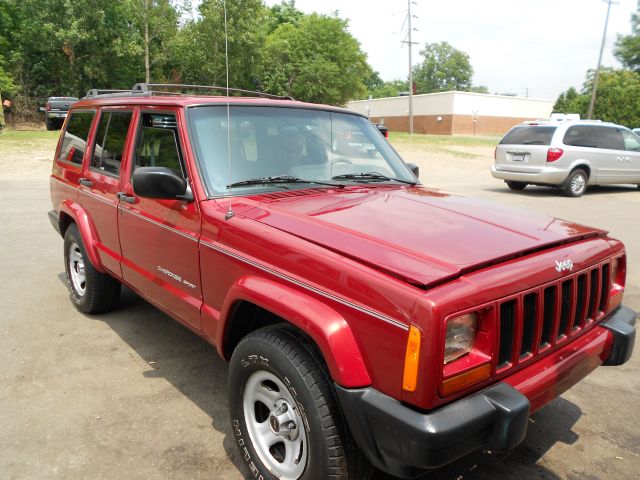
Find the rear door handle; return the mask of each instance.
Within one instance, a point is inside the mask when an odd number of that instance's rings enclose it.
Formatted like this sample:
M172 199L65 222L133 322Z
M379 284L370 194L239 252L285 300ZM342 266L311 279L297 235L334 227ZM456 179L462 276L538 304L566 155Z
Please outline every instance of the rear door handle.
M128 195L124 192L119 192L118 191L117 196L121 201L128 203L136 203L136 197L132 195Z
M79 184L87 187L91 187L95 184L93 182L85 178L80 178L79 180Z

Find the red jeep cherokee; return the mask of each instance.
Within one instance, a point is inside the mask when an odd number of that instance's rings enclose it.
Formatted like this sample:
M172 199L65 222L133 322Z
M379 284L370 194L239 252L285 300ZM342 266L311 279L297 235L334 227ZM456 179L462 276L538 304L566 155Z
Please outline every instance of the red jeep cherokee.
M52 225L64 237L64 261L72 300L81 312L98 313L115 308L122 283L214 345L229 362L229 404L233 435L253 478L364 478L371 464L396 476L410 477L482 448L503 452L523 441L529 416L600 365L619 365L630 359L635 335L635 312L621 305L627 268L624 246L601 230L422 187L417 178L417 168L408 167L367 118L342 109L281 99L163 94L142 83L129 92L104 94L94 91L73 106L62 131L51 175Z

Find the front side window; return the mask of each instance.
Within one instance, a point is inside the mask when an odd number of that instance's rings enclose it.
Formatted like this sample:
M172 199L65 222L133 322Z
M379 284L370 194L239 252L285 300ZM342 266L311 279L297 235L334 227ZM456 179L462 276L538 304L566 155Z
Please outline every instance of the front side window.
M132 112L111 112L107 111L102 113L96 136L95 145L91 165L91 169L112 175L118 175L120 170L127 135L132 115Z
M630 131L626 130L622 130L621 132L623 136L625 150L630 151L640 151L640 137L636 134Z
M589 125L577 125L569 127L564 135L563 142L566 145L593 148L598 147L598 136L597 127Z
M80 165L82 162L86 147L87 140L95 112L93 111L73 111L68 119L58 160L65 161Z
M140 167L165 167L171 169L177 174L186 178L185 172L181 161L175 115L171 114L159 114L143 113L136 146L136 155L134 165L134 169Z
M196 155L208 191L215 195L230 193L252 193L282 187L257 183L230 189L229 185L248 180L275 177L294 177L301 180L298 185L288 184L287 188L305 188L315 185L311 182L349 183L360 181L391 181L381 177L396 178L406 182L417 182L409 170L380 133L366 118L345 113L282 107L254 107L234 106L230 107L230 121L228 125L226 107L222 106L190 107L188 114Z

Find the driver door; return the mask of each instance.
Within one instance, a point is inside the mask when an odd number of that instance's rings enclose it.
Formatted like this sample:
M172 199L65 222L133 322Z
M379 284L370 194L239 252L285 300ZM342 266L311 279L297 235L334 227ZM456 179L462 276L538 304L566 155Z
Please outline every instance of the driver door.
M640 137L636 134L627 130L622 130L623 139L625 148L625 163L627 178L629 183L633 183L640 184Z

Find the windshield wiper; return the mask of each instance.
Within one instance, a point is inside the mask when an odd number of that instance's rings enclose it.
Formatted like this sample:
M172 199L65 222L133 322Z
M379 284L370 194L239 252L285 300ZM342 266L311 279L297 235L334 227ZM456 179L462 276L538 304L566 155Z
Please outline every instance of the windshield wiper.
M283 175L279 176L274 176L243 180L241 181L235 182L227 186L227 188L233 188L245 186L256 185L279 184L307 183L331 186L340 188L344 188L343 184L304 179L302 179L294 176Z
M333 175L332 180L355 180L368 181L366 180L375 181L379 180L384 181L394 181L414 186L417 185L417 182L404 180L392 177L387 176L377 172L369 172L367 173L353 173L334 176Z

